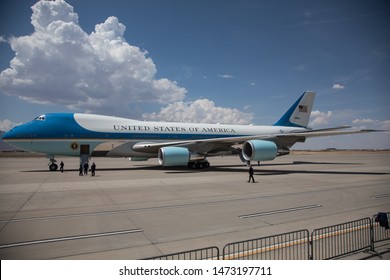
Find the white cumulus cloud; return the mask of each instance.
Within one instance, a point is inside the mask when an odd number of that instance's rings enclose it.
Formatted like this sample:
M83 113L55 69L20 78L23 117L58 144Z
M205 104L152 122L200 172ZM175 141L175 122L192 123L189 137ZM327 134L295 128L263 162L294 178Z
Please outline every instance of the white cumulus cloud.
M366 119L356 119L352 121L352 124L360 128L361 129L369 128L381 129L386 130L390 130L390 120L381 121L379 120L375 120L368 118Z
M20 123L16 123L8 119L4 119L6 120L0 120L0 131L8 131L12 128L18 125L20 125Z
M338 83L335 84L333 84L332 89L339 90L339 89L343 89L346 87Z
M253 114L249 113L244 113L236 109L220 107L216 106L214 102L207 99L200 99L192 102L175 102L161 109L159 113L144 114L143 117L145 120L164 121L196 122L210 123L241 124L249 124L253 119Z
M311 112L311 118L310 116L311 121L310 122L310 126L314 126L328 124L330 121L333 115L333 111L323 112L316 110Z
M9 38L9 42L16 56L10 61L10 67L0 72L0 90L9 95L14 95L33 103L62 105L74 110L104 113L121 112L127 112L129 103L144 102L156 102L162 104L183 100L187 91L175 82L167 79L156 79L157 68L147 52L129 44L124 37L126 27L118 21L117 17L110 17L103 23L97 24L94 31L90 35L83 31L78 22L78 16L69 4L62 0L54 1L39 1L32 8L31 22L34 27L34 31L31 35Z

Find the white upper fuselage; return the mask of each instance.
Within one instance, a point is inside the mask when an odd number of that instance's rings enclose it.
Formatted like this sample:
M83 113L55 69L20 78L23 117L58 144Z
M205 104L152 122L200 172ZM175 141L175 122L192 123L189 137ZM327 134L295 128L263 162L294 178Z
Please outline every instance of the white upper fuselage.
M90 131L107 133L140 134L147 139L154 138L164 140L175 138L186 139L203 139L212 138L231 137L251 135L264 135L279 134L285 132L301 132L307 130L303 128L291 127L262 126L244 125L218 124L186 123L174 122L157 122L141 121L122 118L87 114L74 114L75 121L82 127Z

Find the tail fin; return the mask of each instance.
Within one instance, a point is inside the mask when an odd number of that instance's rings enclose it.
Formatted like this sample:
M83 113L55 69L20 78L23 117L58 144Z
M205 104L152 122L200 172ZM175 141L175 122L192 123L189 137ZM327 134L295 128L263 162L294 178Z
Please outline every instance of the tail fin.
M290 108L273 126L286 126L303 127L307 127L308 125L311 112L315 96L315 92L305 91L304 93Z

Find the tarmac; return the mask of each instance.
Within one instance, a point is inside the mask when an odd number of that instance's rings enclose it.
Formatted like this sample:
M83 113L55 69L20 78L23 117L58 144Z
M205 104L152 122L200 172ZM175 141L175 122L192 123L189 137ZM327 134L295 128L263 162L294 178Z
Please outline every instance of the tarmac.
M96 176L78 176L78 158L60 157L56 161L65 163L65 172L50 172L47 165L48 159L41 157L0 157L0 256L2 260L13 259L115 259L141 259L184 251L213 246L220 248L229 243L304 229L311 230L373 216L379 212L390 212L390 152L297 152L254 166L256 183L248 183L248 167L241 162L239 158L234 156L209 158L211 168L193 171L186 168L164 168L159 166L155 158L146 162L132 162L124 158L91 158L97 165ZM379 259L378 255L368 252L358 252L343 259ZM390 240L379 245L378 251L382 259L390 259Z

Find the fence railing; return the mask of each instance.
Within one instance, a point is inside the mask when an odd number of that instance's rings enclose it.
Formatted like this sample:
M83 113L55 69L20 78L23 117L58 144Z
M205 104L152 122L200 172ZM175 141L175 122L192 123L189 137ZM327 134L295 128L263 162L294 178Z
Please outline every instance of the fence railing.
M244 260L316 260L331 259L353 253L366 250L375 252L375 243L390 239L390 230L381 226L376 215L372 219L366 218L327 227L316 229L310 234L307 229L287 233L231 243L225 245L221 255L218 247L211 247L177 253L149 258L147 260ZM390 213L387 213L387 217L390 218Z
M308 259L309 255L309 230L301 230L298 231L282 234L255 239L227 244L223 249L223 259L226 260L288 260L292 259L297 260L301 260Z
M366 218L357 220L337 225L322 228L314 230L311 235L311 258L315 260L330 259L366 249L371 249L371 233L372 223L370 218Z

